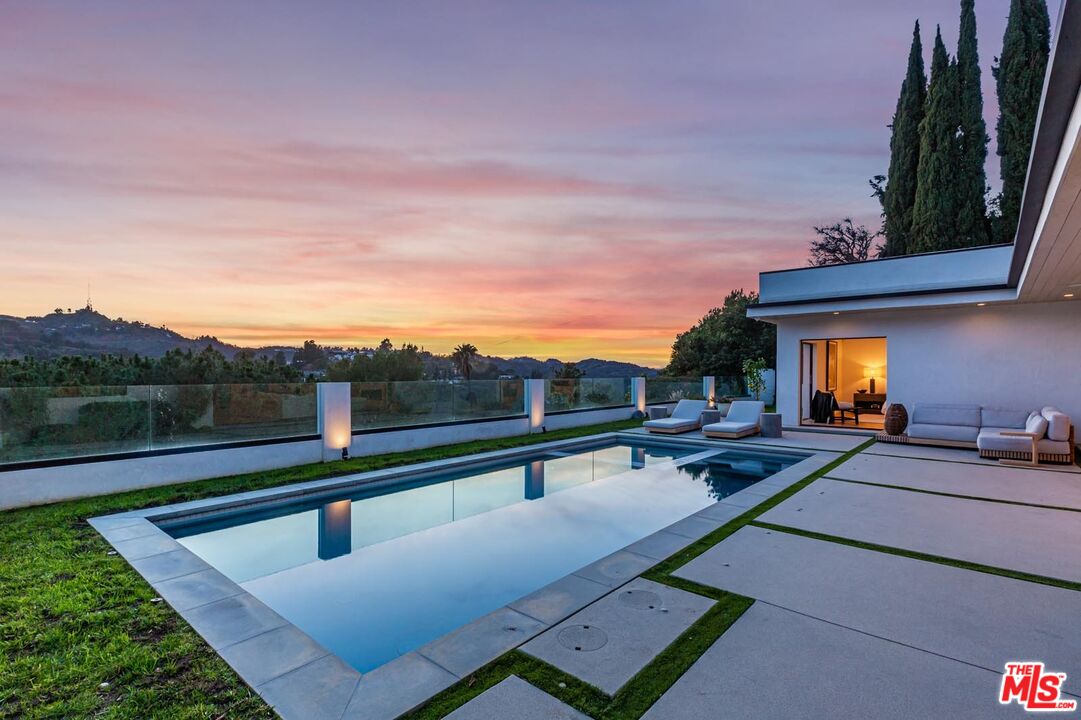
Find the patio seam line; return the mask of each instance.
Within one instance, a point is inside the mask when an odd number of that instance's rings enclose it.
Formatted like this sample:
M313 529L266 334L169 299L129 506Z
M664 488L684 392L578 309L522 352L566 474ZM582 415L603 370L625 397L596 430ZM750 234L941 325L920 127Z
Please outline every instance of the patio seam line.
M203 572L207 569L214 569L213 567L208 565L208 568L201 568L193 570L174 576L164 577L154 581L156 583L162 583L182 578L199 572ZM140 574L146 582L150 583L140 571ZM138 562L145 558L135 561ZM173 553L177 551L169 551ZM156 556L148 556L152 558ZM135 570L139 573L138 569Z
M884 457L925 462L934 462L971 465L988 468L1016 469L1012 467L990 462L978 462L971 460L959 459L955 460L942 458L920 457L909 455L903 455L884 452L868 452L868 454ZM1042 464L1038 467L1041 471L1075 475L1079 474L1066 468L1076 467L1076 464L1064 465L1058 467L1048 464ZM939 449L968 451L964 448L955 448L943 447Z
M944 565L1002 577L1074 591L1081 592L1081 583L968 561L885 545L865 541L752 520L749 524L762 529L786 533L837 544Z
M888 484L847 478L833 477L827 475L822 478L839 482L906 491L939 496L1017 506L1069 512L1081 513L1081 508L1072 508L1061 506L1045 505L1041 504L966 495Z
M331 654L329 652L328 655L324 655L317 658L314 658L298 666L278 675L259 684L257 687L261 687L267 684L292 674L298 672L312 664L321 660ZM252 638L244 638L246 639L236 642L243 642ZM359 677L362 674L356 671ZM275 629L279 629L284 626L279 626L279 628L273 628ZM259 633L261 636L263 633Z
M209 605L225 600L237 597L241 595L247 594L245 590L237 585L237 590L231 594L216 598L207 602L180 610L175 607L159 593L158 596L172 608L177 613L183 613L192 612L203 608ZM180 576L177 578L170 578L163 580L157 582L161 583L170 582L170 581L186 576ZM218 572L215 568L209 568L214 571ZM205 572L205 569L195 572ZM258 633L262 635L262 632ZM245 638L246 640L251 638ZM242 640L236 642L242 642Z
M419 648L413 651L418 655L450 675L453 677L458 679L458 681L464 680L465 678L452 671L444 666L434 659L430 657L422 651L423 649L423 645L422 648ZM507 651L508 652L515 650L519 646L516 646ZM489 663L485 663L486 666ZM480 666L484 668L484 665Z

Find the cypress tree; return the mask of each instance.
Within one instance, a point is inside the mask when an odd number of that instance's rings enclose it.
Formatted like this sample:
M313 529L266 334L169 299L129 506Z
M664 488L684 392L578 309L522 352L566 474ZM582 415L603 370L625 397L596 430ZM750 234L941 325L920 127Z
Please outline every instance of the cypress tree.
M927 89L918 19L914 28L906 75L902 85L891 127L890 161L883 204L885 244L883 256L903 255L909 252L912 245L913 210L915 205L920 147L920 124L924 116Z
M960 146L960 164L957 191L957 241L962 248L986 244L989 240L986 201L987 184L985 166L988 138L982 112L983 108L978 55L974 0L961 0L960 28L956 61L957 67L957 88L960 104L960 132L958 138Z
M957 66L951 63L941 37L940 30L936 28L925 114L920 126L920 150L917 175L917 187L913 213L911 252L925 252L958 247L957 216L957 189L960 154L957 138L959 123L959 111L957 93Z
M1045 0L1012 0L1004 37L1001 57L997 59L992 71L995 78L1000 111L996 127L997 143L1002 187L999 205L1001 234L995 240L1011 242L1016 231L1038 109L1049 52L1049 17Z

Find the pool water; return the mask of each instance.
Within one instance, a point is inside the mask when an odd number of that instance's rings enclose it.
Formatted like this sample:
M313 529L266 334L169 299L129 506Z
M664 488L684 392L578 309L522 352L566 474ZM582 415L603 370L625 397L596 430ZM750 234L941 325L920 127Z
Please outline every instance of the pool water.
M345 492L338 498L303 501L162 524L179 542L363 673L373 669L693 513L802 459L798 456L711 450L700 446L620 443L563 453L545 452L504 463L450 473L437 473L401 486Z

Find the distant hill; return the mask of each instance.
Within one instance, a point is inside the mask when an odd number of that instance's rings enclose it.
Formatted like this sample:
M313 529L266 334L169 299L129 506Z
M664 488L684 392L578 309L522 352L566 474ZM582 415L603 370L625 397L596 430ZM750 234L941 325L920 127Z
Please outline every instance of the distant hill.
M188 338L163 326L154 327L142 322L113 319L88 307L72 312L55 311L43 316L20 317L0 315L0 360L29 356L42 360L64 356L94 356L104 354L128 356L160 357L172 349L200 351L208 345L231 359L239 352L273 356L280 350L288 363L299 348L284 346L247 348L223 342L214 336ZM524 377L553 377L565 364L557 359L538 360L530 357L503 358L483 356L478 360L488 367L488 373L496 375L503 374ZM656 370L628 363L591 358L575 363L588 377L625 377L657 374Z

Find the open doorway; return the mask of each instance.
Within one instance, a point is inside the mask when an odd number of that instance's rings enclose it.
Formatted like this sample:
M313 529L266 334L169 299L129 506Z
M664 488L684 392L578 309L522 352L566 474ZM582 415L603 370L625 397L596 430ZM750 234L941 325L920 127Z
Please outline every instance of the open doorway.
M867 338L830 338L802 340L800 344L800 379L799 388L800 424L880 430L883 423L883 413L887 403L887 341L885 337Z

